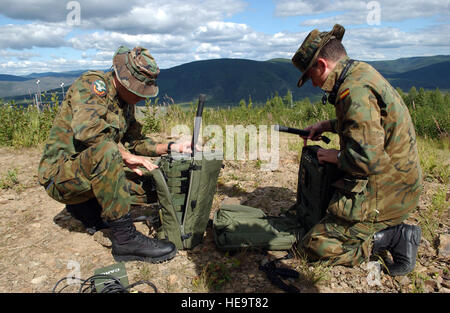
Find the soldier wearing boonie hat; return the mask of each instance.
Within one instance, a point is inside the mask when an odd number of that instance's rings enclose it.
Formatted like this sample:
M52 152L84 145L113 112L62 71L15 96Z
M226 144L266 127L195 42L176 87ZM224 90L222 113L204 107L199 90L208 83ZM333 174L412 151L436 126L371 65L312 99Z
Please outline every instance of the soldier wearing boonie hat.
M151 183L145 172L157 168L145 156L158 156L171 150L179 152L190 152L190 142L157 144L141 133L142 125L135 119L135 104L141 100L158 95L156 80L160 71L156 62L148 50L140 46L131 50L121 45L113 56L113 71L105 73L100 71L88 71L76 80L69 89L54 121L39 166L39 182L53 199L65 204L68 212L81 221L91 234L100 229L107 228L111 229L112 253L116 261L140 260L155 263L173 258L176 253L176 245L166 240L159 240L147 237L136 230L129 213L132 204L140 205L157 201Z
M297 84L298 87L300 87L310 78L307 74L309 69L314 65L321 50L331 39L336 39L341 41L344 35L345 31L344 27L338 24L336 24L330 32L319 32L319 30L315 29L311 31L302 44L296 52L292 58L292 63L303 73L299 80Z
M127 47L121 46L115 53L113 59L113 65L116 76L120 83L133 93L143 98L154 97L157 95L159 90L156 84L156 79L160 72L159 68L154 59L147 49L141 47L137 47L130 51Z
M302 73L297 85L301 88L308 79L325 91L323 102L329 102L335 106L336 119L319 122L305 129L310 131L309 136L303 137L306 145L307 139L318 140L323 132L332 132L339 135L340 149L319 149L317 155L320 163L327 162L337 164L338 168L344 173L344 177L333 184L336 188L329 205L325 217L302 238L299 247L305 251L311 260L327 260L334 264L354 266L366 260L372 255L383 255L387 250L392 254L393 262L386 260L388 273L393 276L407 274L414 269L417 251L421 236L421 230L419 226L402 223L417 206L422 187L422 174L417 150L415 130L408 109L397 91L368 63L349 59L341 42L346 29L337 23L330 32L311 31L292 58L293 65Z

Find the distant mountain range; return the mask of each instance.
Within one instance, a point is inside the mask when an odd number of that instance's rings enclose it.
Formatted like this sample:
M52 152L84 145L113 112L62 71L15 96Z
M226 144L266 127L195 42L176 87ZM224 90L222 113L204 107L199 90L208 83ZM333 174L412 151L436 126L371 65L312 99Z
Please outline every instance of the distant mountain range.
M310 82L301 88L297 88L296 83L301 73L292 64L289 59L274 59L266 61L257 61L242 59L214 59L188 63L168 69L162 69L158 79L159 91L159 97L169 96L177 103L195 101L200 93L207 94L208 105L237 105L241 99L247 100L250 96L253 102L264 102L271 96L276 94L283 95L289 90L293 93L294 99L300 99L306 97L317 99L322 93L319 88L314 88ZM437 56L404 58L395 60L366 62L373 66L390 81L393 85L407 91L413 86L433 89L450 90L450 55L441 55ZM75 79L85 71L34 73L26 76L0 75L0 97L7 101L13 99L17 101L30 98L37 90L36 79L40 80L39 87L41 91L57 92L61 93L60 83L64 82L65 91Z

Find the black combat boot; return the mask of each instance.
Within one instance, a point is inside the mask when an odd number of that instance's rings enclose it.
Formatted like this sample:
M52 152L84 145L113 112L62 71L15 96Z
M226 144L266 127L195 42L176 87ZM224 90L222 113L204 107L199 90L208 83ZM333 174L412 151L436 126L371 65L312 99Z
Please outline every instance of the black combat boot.
M411 272L415 267L417 252L421 238L421 228L418 226L405 224L403 223L377 232L374 236L372 255L381 255L383 251L389 251L392 256L393 262L386 262L387 271L390 276L402 276Z
M107 223L110 225L110 237L112 244L112 255L116 261L130 261L135 260L153 263L157 263L171 259L176 255L177 250L174 244L167 240L159 240L154 238L150 238L137 231L129 213L121 218Z
M66 210L70 213L72 217L82 222L87 232L92 236L95 232L108 227L107 223L101 218L102 209L95 197L85 202L78 204L66 205Z

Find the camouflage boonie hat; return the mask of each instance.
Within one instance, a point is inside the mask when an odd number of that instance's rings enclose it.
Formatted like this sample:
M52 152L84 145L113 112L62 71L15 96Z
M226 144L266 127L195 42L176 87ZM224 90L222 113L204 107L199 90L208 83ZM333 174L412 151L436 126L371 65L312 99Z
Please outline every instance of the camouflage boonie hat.
M156 84L156 79L160 72L159 68L155 60L149 52L148 50L142 47L136 47L131 50L124 46L120 46L113 56L113 65L115 73L120 83L131 92L143 98L153 97L157 95L159 90L158 86Z
M336 23L333 28L330 32L320 32L316 29L310 32L292 58L292 63L303 73L298 82L296 86L301 87L310 77L305 76L308 71L315 63L318 55L320 51L331 39L335 38L341 41L345 32L344 27Z

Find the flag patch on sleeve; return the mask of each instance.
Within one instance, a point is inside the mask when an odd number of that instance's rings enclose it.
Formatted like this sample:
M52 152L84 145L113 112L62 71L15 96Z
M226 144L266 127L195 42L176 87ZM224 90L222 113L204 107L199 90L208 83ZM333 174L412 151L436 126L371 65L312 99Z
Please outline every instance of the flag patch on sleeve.
M340 97L339 95L340 100L342 100L349 95L350 92L348 88L346 89L345 90L341 92Z

